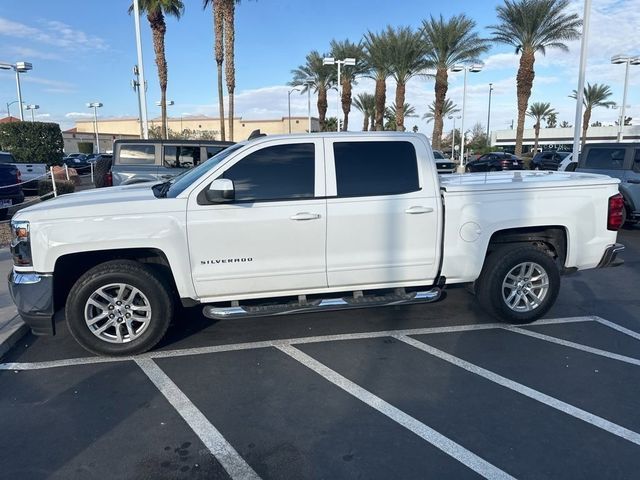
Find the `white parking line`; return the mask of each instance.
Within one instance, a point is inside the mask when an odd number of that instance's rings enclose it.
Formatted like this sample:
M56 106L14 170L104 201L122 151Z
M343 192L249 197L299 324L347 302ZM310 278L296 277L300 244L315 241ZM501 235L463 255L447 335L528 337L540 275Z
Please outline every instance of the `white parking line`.
M503 327L504 330L511 331L524 335L545 341L587 352L593 354L624 362L638 366L640 366L640 360L638 359L622 355L577 343L547 335L537 332L515 327Z
M478 366L415 339L402 335L394 335L393 337L414 347L502 386L519 393L555 409L579 419L640 446L640 434L555 398Z
M592 319L601 324L611 328L632 337L636 339L640 340L640 333L623 327L605 319L596 316Z
M245 480L261 479L256 473L201 412L177 386L152 359L135 359L136 362L144 372L202 441L227 472L232 479Z
M62 360L39 362L22 362L0 363L0 370L33 370L90 364L129 361L140 359L148 359L186 356L262 348L273 347L284 345L376 338L397 335L419 335L493 329L505 327L503 323L488 323L441 327L433 327L344 334L327 335L273 340L192 348L151 352L133 357L84 357ZM595 321L594 317L571 317L567 318L547 319L537 321L531 325L542 325L587 322Z
M290 345L279 345L277 348L332 383L366 404L412 432L482 476L489 479L513 479L514 477L481 458L465 448L375 395L359 386L305 353Z

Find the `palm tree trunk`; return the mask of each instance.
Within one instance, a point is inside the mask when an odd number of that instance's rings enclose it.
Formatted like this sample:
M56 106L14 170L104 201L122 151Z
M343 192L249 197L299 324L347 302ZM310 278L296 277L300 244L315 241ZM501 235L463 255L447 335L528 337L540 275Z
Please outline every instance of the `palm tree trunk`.
M522 147L525 118L535 73L533 68L535 60L534 52L529 50L523 50L521 55L519 67L517 75L517 92L518 114L516 133L515 155L518 156L522 154Z
M369 116L368 113L365 113L364 116L363 126L362 131L368 131L369 120Z
M234 46L235 38L234 24L235 4L235 0L224 0L225 9L223 15L225 36L224 38L226 63L225 64L225 71L228 94L229 130L229 140L234 142L234 102L235 80Z
M369 129L370 131L374 131L375 129L375 112L374 110L373 115L370 115L370 125Z
M446 68L438 68L436 73L435 86L434 124L432 138L432 147L437 150L440 150L442 138L443 124L442 112L448 88L448 76Z
M404 122L404 110L405 92L406 86L404 82L397 82L395 99L396 107L396 131L405 131Z
M385 78L377 78L375 88L375 101L376 105L375 118L375 130L380 131L384 130L384 114L386 99L386 82Z
M352 100L352 87L350 79L345 75L345 77L342 81L342 94L341 103L344 116L342 128L342 131L348 131L348 121Z
M224 102L222 73L224 57L223 43L224 39L223 16L223 7L216 1L211 1L214 22L215 48L215 58L217 66L217 85L220 121L220 130L221 140L225 141L226 137L224 115Z
M540 123L540 120L539 118L534 126L535 135L534 150L534 156L536 152L537 154L538 149L539 141Z
M327 97L327 93L325 85L318 85L318 98L317 102L319 126L321 132L324 132L326 127L326 114L328 106Z
M163 13L160 9L147 13L147 18L151 27L155 56L155 61L157 66L161 95L161 137L167 139L167 120L166 93L168 80L167 65L165 54L165 46L164 42L166 30L166 26Z
M591 116L591 107L586 107L583 116L582 134L581 147L581 151L584 151L585 146L587 137L587 133Z

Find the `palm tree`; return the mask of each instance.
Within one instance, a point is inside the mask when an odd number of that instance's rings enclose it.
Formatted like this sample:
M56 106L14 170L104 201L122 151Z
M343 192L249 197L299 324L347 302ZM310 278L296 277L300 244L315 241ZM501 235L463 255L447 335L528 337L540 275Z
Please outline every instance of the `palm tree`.
M342 94L341 103L344 116L342 127L343 132L348 130L348 118L351 107L352 99L352 86L355 82L357 76L361 75L367 71L367 66L364 60L364 48L362 43L355 44L347 40L341 41L331 40L331 55L337 59L356 58L356 65L352 66L343 65L341 71L341 82Z
M555 110L551 107L550 103L536 102L531 104L527 113L527 115L535 120L534 129L535 134L534 153L538 151L539 138L539 134L541 126L541 121L548 118L550 115L554 115L556 114Z
M395 105L399 107L396 110L396 129L400 131L404 131L404 111L406 83L413 77L419 74L423 74L426 69L431 66L431 62L425 58L428 51L428 46L422 40L420 32L414 32L408 27L400 27L395 29L389 26L385 32L388 40L391 63L390 73L396 82L396 86Z
M535 54L539 52L545 54L547 48L557 48L565 51L569 49L564 42L576 39L580 36L579 27L583 24L576 13L565 13L569 4L569 0L505 0L505 4L496 8L498 18L501 23L489 27L492 31L492 39L496 42L515 46L515 53L520 55L519 67L517 75L517 90L518 120L517 124L515 154L519 156L522 152L522 145L525 117L535 74L534 68Z
M475 31L476 23L463 14L452 17L445 21L441 14L439 19L432 17L428 20L423 21L423 28L422 32L423 38L429 47L427 57L436 68L435 85L434 118L434 125L432 137L432 144L434 149L440 149L441 143L444 117L447 115L444 111L445 100L448 88L448 70L456 63L477 61L481 54L485 53L489 47L488 40L480 38Z
M385 126L385 130L398 130L397 126L398 110L396 103L390 106L385 108L385 112L384 116L386 121ZM404 103L402 107L403 112L405 118L412 117L417 117L416 112L414 107L407 103Z
M179 20L184 11L184 5L182 0L140 0L139 4L140 12L146 12L152 33L154 49L161 93L162 138L167 138L167 120L166 93L168 80L167 65L165 54L165 38L166 30L165 15L173 16ZM133 12L133 4L129 8L129 13Z
M556 128L557 124L557 111L556 113L555 111L546 116L546 128Z
M235 81L235 6L240 3L240 0L219 0L223 10L224 41L225 73L228 95L229 135L229 140L234 141L234 103Z
M203 0L203 9L211 5L214 24L214 52L217 68L217 86L220 121L220 132L221 140L225 141L226 137L224 115L223 81L222 80L222 67L224 59L224 54L223 45L224 39L223 16L223 9L220 1L210 0Z
M455 104L449 99L445 99L440 112L441 120L450 115L456 113L460 111L456 104ZM423 115L422 119L426 119L428 123L434 120L438 116L436 115L437 109L437 100L434 100L432 104L428 107L429 111ZM432 137L432 144L434 141Z
M306 56L306 63L293 70L292 69L293 79L288 85L302 87L301 93L306 93L308 88L313 88L318 97L317 104L320 130L325 132L325 121L328 104L327 103L327 90L333 86L334 76L334 67L327 65L323 65L323 60L327 55L318 52L314 50Z
M593 108L598 107L602 107L609 108L615 105L615 102L606 100L612 95L612 93L609 86L604 84L600 85L596 83L592 85L588 83L584 90L583 103L585 110L583 115L582 134L581 150L583 150L586 142L588 128ZM577 93L575 89L569 97L576 99L577 97Z
M364 117L363 126L362 131L368 131L370 122L375 115L375 96L371 94L367 93L359 93L353 103L356 109L363 113Z
M375 81L375 110L374 121L376 130L384 130L384 116L386 100L386 79L390 74L392 60L389 49L389 42L385 32L376 34L369 31L364 36L363 43L366 55L365 60L371 76Z

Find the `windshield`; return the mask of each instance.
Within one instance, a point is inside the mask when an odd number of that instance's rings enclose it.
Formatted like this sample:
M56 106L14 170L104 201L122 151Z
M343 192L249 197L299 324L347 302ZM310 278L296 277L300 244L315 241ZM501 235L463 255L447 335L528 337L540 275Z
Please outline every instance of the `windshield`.
M225 149L194 168L188 170L173 179L170 187L167 191L166 197L170 198L174 198L181 193L195 181L207 172L211 170L233 153L243 147L246 143L239 143Z
M436 159L445 159L444 155L440 152L436 150L433 151L434 157Z

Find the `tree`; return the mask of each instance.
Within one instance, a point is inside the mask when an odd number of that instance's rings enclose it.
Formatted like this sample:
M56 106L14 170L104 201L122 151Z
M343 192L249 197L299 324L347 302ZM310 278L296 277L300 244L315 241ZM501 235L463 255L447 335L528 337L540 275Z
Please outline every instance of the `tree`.
M593 127L600 127L602 126L602 122L598 121L594 121L596 122L592 122L590 126Z
M474 124L471 131L470 139L466 143L466 147L468 147L470 151L477 151L486 148L488 143L488 137L487 139L486 128L479 122Z
M515 155L521 155L525 119L526 113L535 75L534 66L536 53L541 52L544 56L547 48L556 48L565 51L569 49L564 42L576 39L580 36L579 27L583 24L576 13L565 13L569 4L569 0L505 0L504 4L496 8L498 18L500 23L489 27L492 31L492 39L496 42L515 46L515 53L520 55L519 67L517 75L517 98L518 118L516 132Z
M406 83L413 77L424 72L431 64L426 58L428 47L426 43L422 41L420 32L416 32L407 27L393 28L389 26L386 31L386 36L388 39L389 53L391 58L390 73L396 82L396 91L394 104L397 106L396 111L396 129L399 131L404 131L404 120L405 114L404 109L405 99Z
M318 97L317 103L320 131L325 131L325 119L328 106L327 99L327 90L333 86L333 67L328 65L323 65L323 60L327 55L322 55L315 50L306 55L306 63L293 70L292 69L293 79L288 85L302 87L301 93L306 93L308 88L313 88Z
M344 117L342 125L342 131L348 131L348 119L352 102L352 87L356 82L356 77L363 74L367 71L367 65L364 58L364 48L362 43L355 44L347 40L341 41L331 40L331 55L337 59L352 58L356 58L356 65L352 66L344 65L341 69L341 83L342 93L341 104Z
M572 128L572 126L568 121L564 120L560 123L559 127L562 128Z
M455 145L458 146L461 144L461 134L460 129L456 128L454 133L453 130L443 138L441 145L441 151L451 151L451 157L455 159L455 153L452 149L453 146L452 141L455 134Z
M460 112L459 108L449 99L445 99L440 110L441 114L441 120L449 115ZM435 99L432 104L428 108L428 112L423 115L422 119L426 119L428 124L436 118L437 104ZM437 148L433 147L435 149L439 149L439 145ZM433 143L433 137L432 140Z
M392 60L390 51L388 38L384 31L378 34L373 33L370 31L364 35L363 43L365 52L365 60L369 71L369 75L375 80L375 110L374 121L376 130L383 130L384 126L384 116L386 101L386 79L390 74Z
M338 121L337 117L328 117L324 123L324 127L320 130L322 131L327 132L335 132L337 131Z
M223 9L224 46L225 68L225 75L228 93L229 131L229 140L234 142L234 103L235 81L235 6L240 3L240 0L219 0Z
M435 82L434 121L434 126L432 138L432 144L435 149L440 149L443 126L443 119L447 114L443 112L448 88L448 70L456 63L477 61L480 56L489 49L488 40L480 38L475 31L476 23L463 14L444 20L441 14L438 20L432 16L423 22L422 36L428 46L427 53L427 58L436 68Z
M539 143L539 136L541 125L541 121L547 119L549 115L554 114L555 116L556 112L551 107L550 103L538 102L534 102L529 108L527 115L535 120L534 127L535 138L534 147L534 152L537 152Z
M217 68L217 85L218 101L220 120L220 128L221 140L225 142L226 136L224 114L224 100L222 75L224 56L224 41L223 7L220 0L203 0L203 8L207 8L210 3L212 10L212 15L214 23L214 52Z
M398 109L395 103L394 104L386 108L384 117L386 121L384 129L393 131L398 130L397 117L398 119ZM402 109L404 113L404 117L417 117L417 115L414 107L407 103L403 103Z
M62 160L64 143L60 127L57 123L33 122L8 122L0 125L0 151L6 151L12 153L18 163L40 163L55 164Z
M554 110L553 112L546 116L546 128L556 128L557 124L557 114Z
M165 53L165 40L166 28L165 15L172 16L179 19L184 12L184 5L182 0L140 0L139 4L141 13L146 12L148 21L152 32L153 42L156 62L161 93L161 102L162 134L163 138L167 138L167 117L166 94L168 79L168 71ZM133 10L133 4L129 9L130 14Z
M607 100L612 94L609 86L604 84L588 84L584 88L583 104L585 108L583 116L581 149L584 149L586 141L589 124L593 108L600 107L610 108L615 105L615 102ZM576 99L577 97L577 93L575 89L569 97Z
M623 124L624 126L628 126L632 124L631 121L632 123L633 118L629 116L625 116L624 122ZM620 121L616 119L615 124L617 126L619 126Z
M364 116L363 127L362 131L368 131L370 122L375 115L375 96L371 94L367 93L359 93L353 103L355 108L361 112Z

